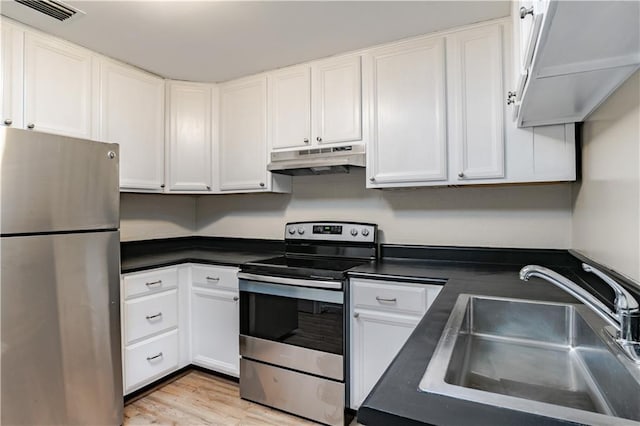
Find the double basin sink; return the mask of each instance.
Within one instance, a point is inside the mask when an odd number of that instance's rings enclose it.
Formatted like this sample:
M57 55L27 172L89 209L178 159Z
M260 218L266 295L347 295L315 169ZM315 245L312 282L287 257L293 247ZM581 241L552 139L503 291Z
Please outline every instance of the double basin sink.
M619 425L640 425L640 367L618 352L602 330L605 323L584 305L555 303L461 294L456 302L437 347L420 384L420 390L450 397L580 424Z

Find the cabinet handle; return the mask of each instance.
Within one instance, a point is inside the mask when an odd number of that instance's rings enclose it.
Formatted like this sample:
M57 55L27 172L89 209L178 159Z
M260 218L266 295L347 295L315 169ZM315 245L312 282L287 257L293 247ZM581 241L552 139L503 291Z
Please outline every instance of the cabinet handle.
M511 105L515 103L516 99L517 92L515 91L509 91L507 97L507 105Z
M233 301L238 301L239 299L239 297L238 296L234 296L233 299Z
M164 353L160 352L159 353L153 356L145 358L148 360L146 361L151 361L155 359L159 358L163 356L163 354Z
M219 282L220 278L218 277L214 277L208 276L207 275L206 280L215 282Z
M259 185L261 187L265 187L265 183L264 182L260 182Z
M374 182L375 181L375 177L373 176L372 175L369 179L369 181Z
M322 142L322 138L318 136L316 139L318 142Z
M206 187L207 190L210 190L211 188L208 184Z
M461 179L465 177L464 173L463 172L459 172L458 175L459 178Z
M146 316L147 321L148 320L151 320L162 316L162 312L160 312L154 315L148 316Z
M309 143L309 139L308 138L304 138L304 143L308 143L307 144Z
M388 302L393 303L397 302L397 298L382 298L378 296L376 296L376 300L379 302Z
M356 312L356 313L353 314L353 318L359 318L360 314Z
M529 8L527 8L523 6L523 7L520 8L520 19L525 19L528 14L529 16L529 14L533 16L534 12L534 7L532 6Z
M161 184L160 187L161 188L165 189L163 188L165 188L165 184Z
M156 280L158 281L148 282L144 284L149 288L153 286L162 284L162 280Z
M12 119L8 119L10 118L4 120L4 124L8 126L11 126L13 122L12 123Z
M27 126L28 129L34 129L35 125L34 123L29 123Z

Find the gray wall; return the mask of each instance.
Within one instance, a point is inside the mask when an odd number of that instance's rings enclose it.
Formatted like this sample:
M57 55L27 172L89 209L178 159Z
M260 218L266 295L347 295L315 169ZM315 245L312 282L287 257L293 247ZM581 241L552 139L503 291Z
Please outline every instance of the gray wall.
M571 188L569 184L491 187L447 188L427 188L407 190L365 190L365 173L360 170L352 174L294 177L293 194L261 194L202 196L197 199L197 234L211 236L283 238L284 222L303 220L351 220L377 223L383 232L382 240L387 243L554 248L569 248L571 240Z
M120 199L121 203L120 210L121 219L120 223L121 241L152 239L185 236L193 235L196 230L196 200L195 196L179 195L145 194L121 193Z
M583 180L575 184L573 190L573 248L640 283L640 72L637 72L584 122L583 151Z

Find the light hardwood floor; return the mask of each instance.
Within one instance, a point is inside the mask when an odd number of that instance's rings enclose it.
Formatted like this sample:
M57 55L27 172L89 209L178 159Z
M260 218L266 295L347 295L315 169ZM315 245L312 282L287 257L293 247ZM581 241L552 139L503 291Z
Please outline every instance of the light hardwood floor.
M309 421L247 401L240 399L238 383L198 371L193 370L175 380L157 389L145 396L126 405L124 412L124 425L131 425L266 425L280 425L284 426L301 425L318 425Z

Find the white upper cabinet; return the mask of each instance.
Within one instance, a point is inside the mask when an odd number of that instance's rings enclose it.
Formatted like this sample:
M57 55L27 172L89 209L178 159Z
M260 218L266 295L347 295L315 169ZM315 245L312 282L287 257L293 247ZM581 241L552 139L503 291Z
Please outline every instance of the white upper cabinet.
M527 78L512 89L516 91L515 103L518 126L525 127L584 121L609 95L640 67L640 1L615 1L605 2L544 0L522 3L522 16L519 8L513 11L513 19L516 26L522 28L514 34L522 38L519 43L515 43L516 55L522 58L519 65L526 67L522 72ZM536 24L541 27L536 33Z
M504 138L503 71L503 26L493 25L455 33L447 37L447 75L450 113L449 118L449 141L451 164L452 181L458 180L462 181L482 179L501 178L505 176L504 154L505 148Z
M371 70L372 134L367 157L367 187L374 188L563 181L575 181L575 133L573 124L519 129L511 119L504 119L510 108L504 101L505 86L512 82L511 29L508 19L501 19L430 37L424 37L371 50L371 62L364 62Z
M27 128L39 131L54 133L83 138L91 138L91 98L92 56L89 51L61 41L27 32L25 36L24 55L24 91L25 113L24 119Z
M311 137L311 69L307 65L285 69L274 73L269 76L270 120L272 136L272 148L277 149L309 146Z
M361 59L360 55L356 55L322 61L315 64L312 69L313 79L313 117L312 136L318 144L330 144L348 142L357 142L362 140L362 108Z
M97 87L94 91L94 137L99 140L118 143L120 147L120 185L122 190L149 191L161 191L164 183L164 79L105 58L96 58L94 65L94 79Z
M245 191L268 190L270 185L267 169L267 87L266 76L259 76L228 83L220 86L219 180L221 191Z
M1 63L0 86L0 125L19 127L23 127L23 53L24 31L17 27L8 23L3 19L0 23L1 36L0 34L0 59Z
M443 38L437 37L403 43L371 51L372 83L372 136L367 158L368 181L366 187L409 186L447 181L447 124L445 73L445 46Z
M361 59L360 55L350 55L287 68L271 73L268 78L269 84L269 117L271 149L276 150L296 149L324 145L342 145L352 143L362 143L363 138L362 125L362 88Z
M210 191L212 184L212 89L211 85L180 82L168 82L167 87L167 141L167 178L169 191Z

